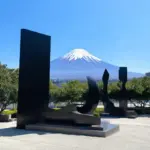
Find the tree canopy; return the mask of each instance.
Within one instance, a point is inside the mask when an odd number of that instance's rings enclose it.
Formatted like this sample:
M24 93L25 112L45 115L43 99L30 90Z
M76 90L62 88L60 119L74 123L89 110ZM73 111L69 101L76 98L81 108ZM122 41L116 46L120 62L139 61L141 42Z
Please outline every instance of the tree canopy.
M11 70L7 68L7 66L0 63L0 114L9 104L17 102L17 97L18 81L18 77L17 70L11 69Z

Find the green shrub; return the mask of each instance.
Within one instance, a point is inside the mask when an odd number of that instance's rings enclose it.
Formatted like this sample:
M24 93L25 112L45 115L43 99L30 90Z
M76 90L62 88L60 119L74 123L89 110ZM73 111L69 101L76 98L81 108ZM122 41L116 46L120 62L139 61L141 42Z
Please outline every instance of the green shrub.
M5 110L1 113L7 115L11 115L17 113L17 110L15 109L11 109L13 110Z
M104 108L96 108L93 113L93 115L99 117L101 113L105 112L104 111Z

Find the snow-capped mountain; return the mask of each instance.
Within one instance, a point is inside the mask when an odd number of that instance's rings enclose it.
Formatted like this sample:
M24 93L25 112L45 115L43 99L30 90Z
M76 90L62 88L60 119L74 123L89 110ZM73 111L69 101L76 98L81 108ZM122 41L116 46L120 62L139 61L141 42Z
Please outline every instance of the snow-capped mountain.
M75 49L73 50L62 57L62 59L65 59L71 61L75 60L80 59L84 60L88 62L97 62L102 61L100 59L90 54L90 53L83 49Z
M71 51L63 56L56 59L51 62L51 69L50 73L51 75L51 79L69 80L70 79L79 79L81 80L86 79L86 76L90 76L96 79L101 79L104 71L106 69L109 71L111 80L112 79L118 79L118 73L119 67L105 62L89 53L89 52L83 49L75 49ZM142 74L138 73L136 73L128 72L128 77L131 78L135 77L139 77L143 76Z

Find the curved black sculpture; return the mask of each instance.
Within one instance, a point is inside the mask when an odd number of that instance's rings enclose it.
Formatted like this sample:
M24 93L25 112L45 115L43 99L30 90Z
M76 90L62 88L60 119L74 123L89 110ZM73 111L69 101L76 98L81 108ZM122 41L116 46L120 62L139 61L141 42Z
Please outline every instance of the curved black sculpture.
M43 116L44 120L48 123L61 124L82 125L87 126L96 125L100 125L101 121L100 118L91 114L89 116L88 112L89 113L97 107L99 100L100 96L99 89L96 83L92 78L88 77L87 76L88 86L88 91L87 96L85 100L85 104L81 107L76 107L76 105L74 104L68 105L61 109L56 111L57 110L55 110L48 108L43 112Z
M88 113L95 109L97 106L99 102L100 96L100 92L98 87L96 83L91 77L87 77L88 85L88 91L87 98L85 104L81 107L77 107L77 111L84 114L87 113Z

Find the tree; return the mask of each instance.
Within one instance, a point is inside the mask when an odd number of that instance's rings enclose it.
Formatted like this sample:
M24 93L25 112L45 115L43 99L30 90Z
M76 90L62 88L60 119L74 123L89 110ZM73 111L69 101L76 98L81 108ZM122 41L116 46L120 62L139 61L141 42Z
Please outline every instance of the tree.
M17 101L17 86L14 84L12 84L13 78L11 78L11 74L9 70L6 65L2 65L0 62L0 113L1 113L5 110L7 106Z
M63 86L56 91L58 92L55 96L59 102L62 101L60 102L65 102L69 104L76 102L79 102L83 101L83 94L87 88L87 84L81 83L78 81L70 81L66 83L62 85Z
M18 83L19 73L19 69L8 69L11 79L11 83L17 87L18 87Z
M17 98L17 93L13 86L9 84L1 86L0 87L0 114L5 110L7 106L13 103L15 103L13 102L18 100L16 100Z
M117 101L118 100L120 99L119 95L120 87L121 87L120 82L113 82L109 84L108 85L108 93L110 98Z
M142 107L144 108L149 101L150 95L150 78L148 77L142 77L144 78L134 79L133 79L127 82L127 88L129 92L130 97L129 101L136 107Z
M101 81L98 82L98 87L101 89L103 89L103 82Z
M53 102L58 102L60 98L59 99L60 95L60 93L59 95L60 91L59 93L60 89L57 85L53 84L53 83L51 80L49 86L50 84L50 101Z

